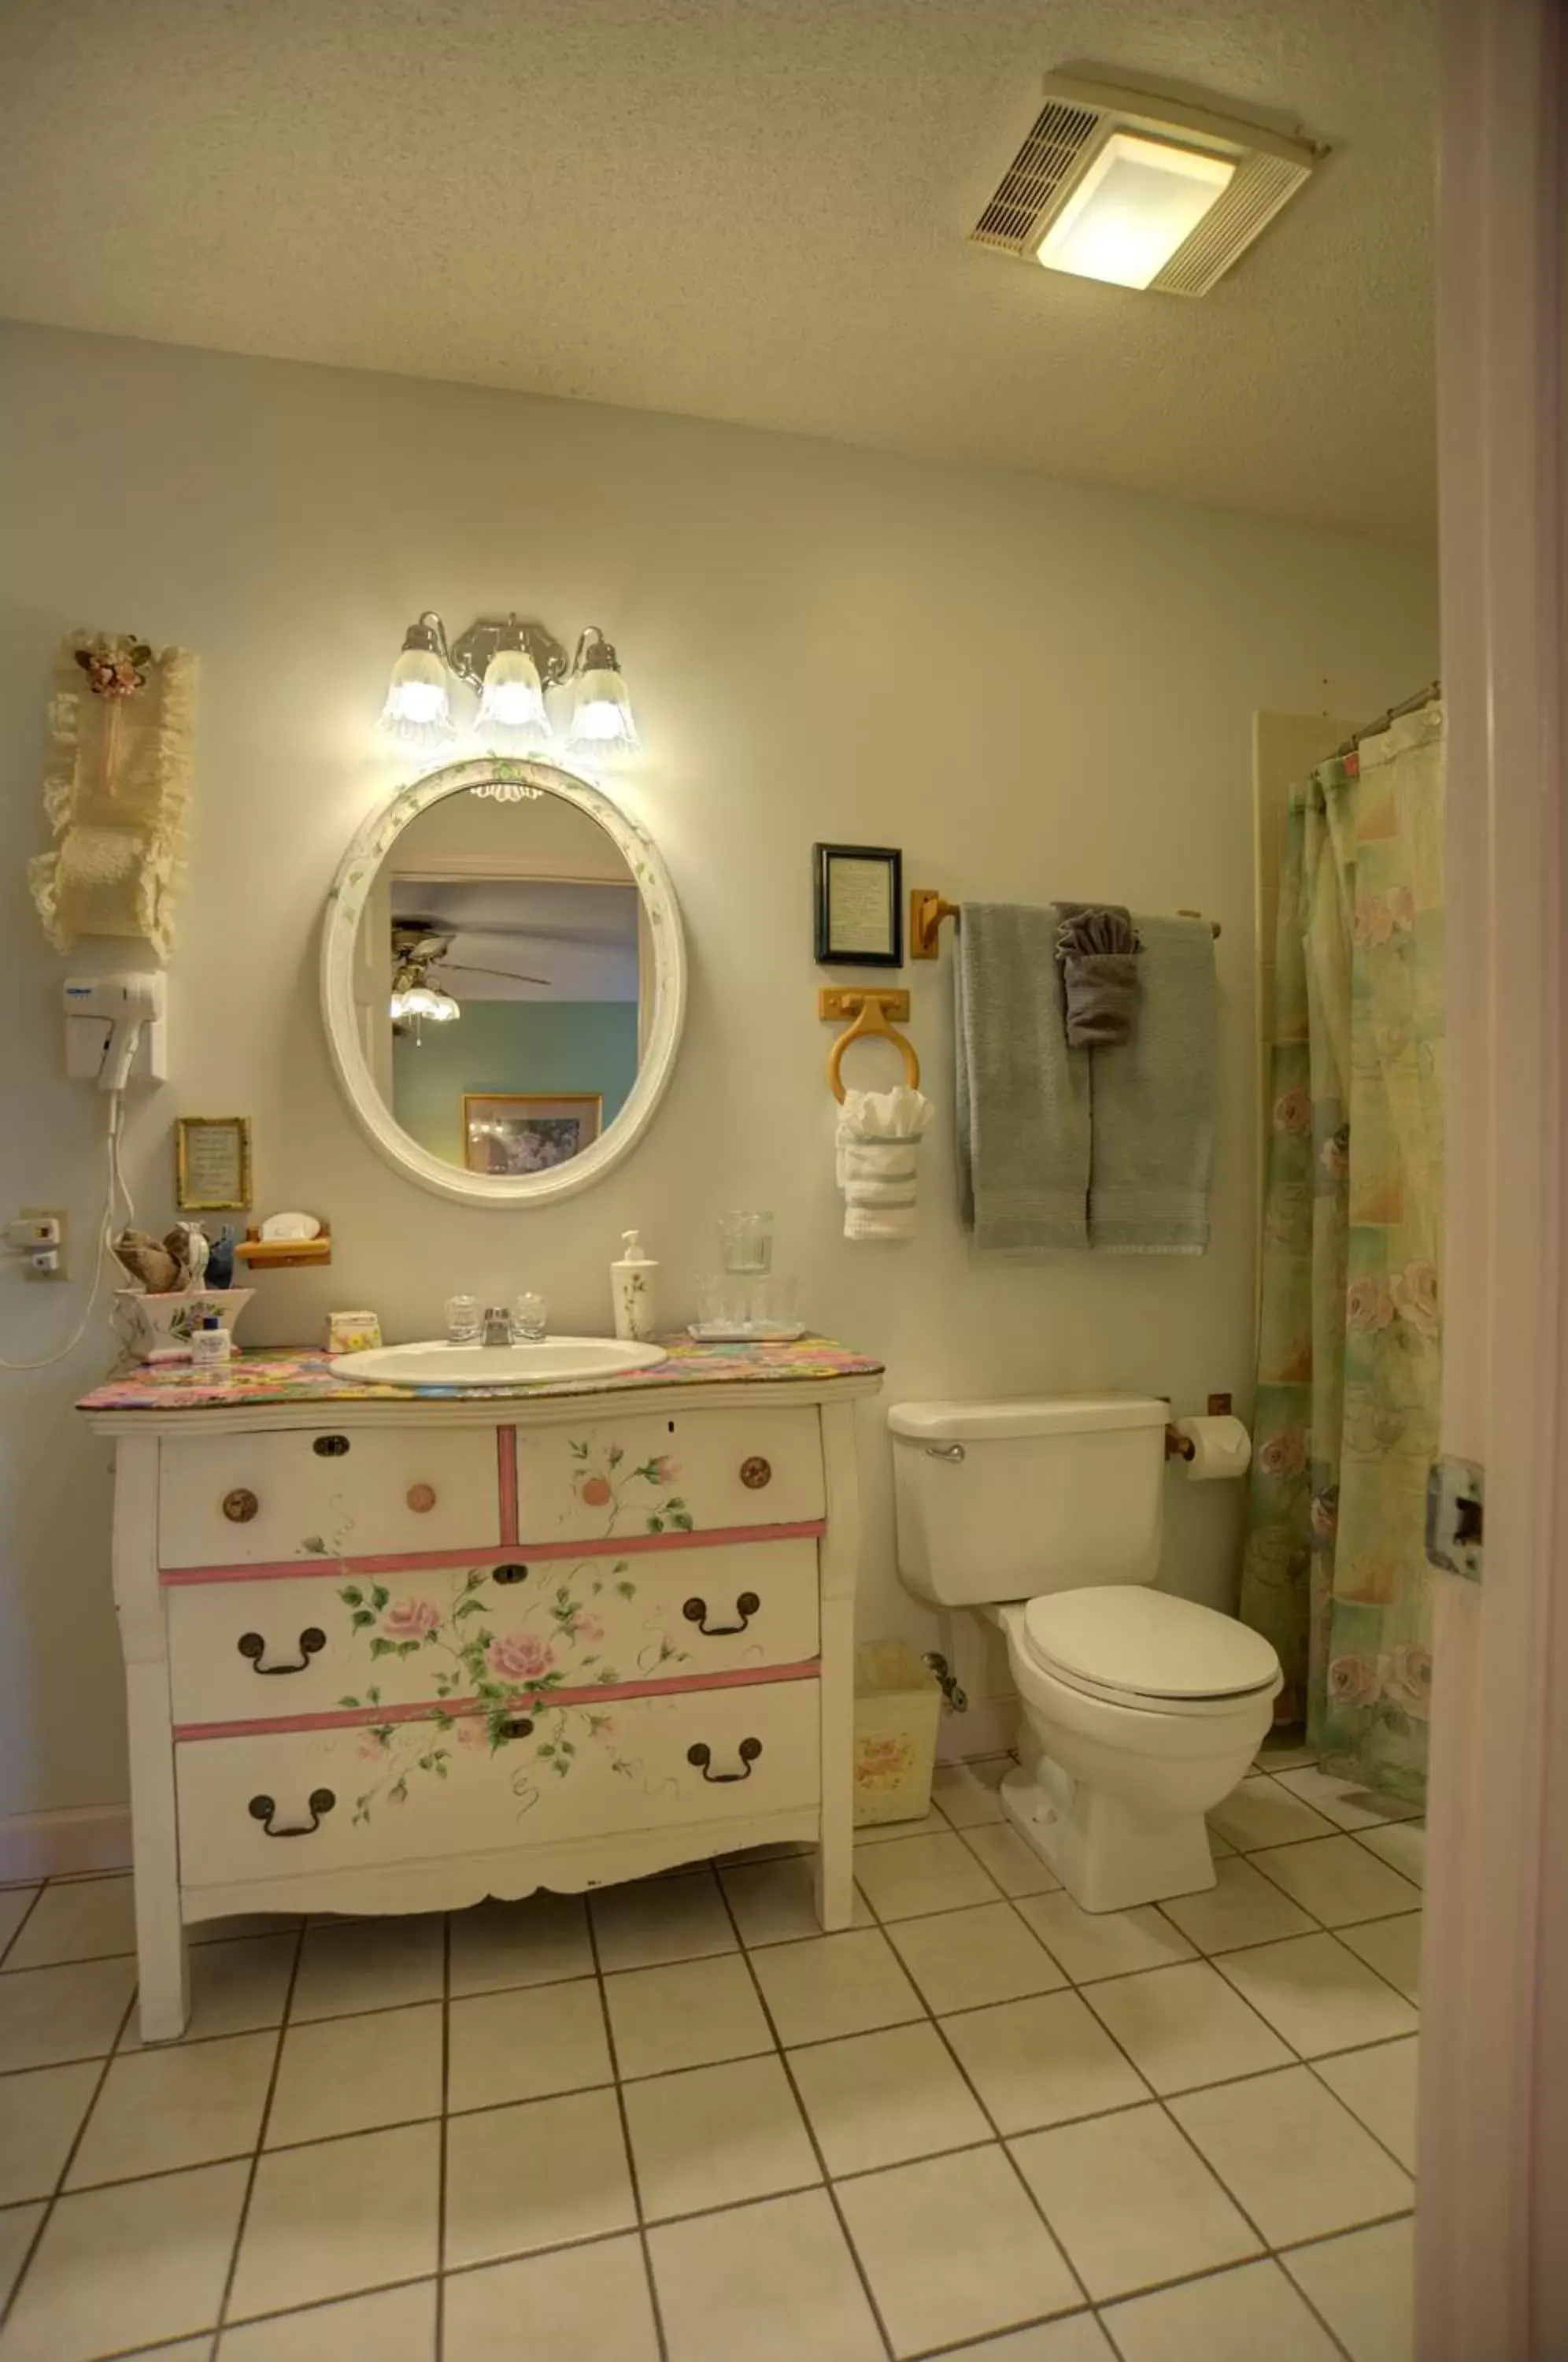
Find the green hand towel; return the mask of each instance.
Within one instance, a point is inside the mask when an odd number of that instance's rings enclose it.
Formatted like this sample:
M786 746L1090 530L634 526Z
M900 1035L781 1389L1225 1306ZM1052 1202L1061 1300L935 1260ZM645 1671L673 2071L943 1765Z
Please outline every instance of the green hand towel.
M1087 1247L1090 1159L1089 1054L1067 1047L1062 976L1055 954L1058 909L966 902L963 907L955 956L957 1150L961 1216L980 1248L1014 1254Z
M1139 1010L1130 1043L1092 1052L1092 1146L1088 1216L1089 1243L1097 1250L1127 1253L1202 1253L1209 1243L1209 1198L1212 1169L1218 1014L1213 937L1205 920L1137 917L1141 943Z

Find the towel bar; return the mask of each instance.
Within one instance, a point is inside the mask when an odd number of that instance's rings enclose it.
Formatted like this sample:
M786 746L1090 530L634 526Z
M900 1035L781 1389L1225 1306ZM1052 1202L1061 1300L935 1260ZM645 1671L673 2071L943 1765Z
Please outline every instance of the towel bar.
M912 1043L896 1029L893 1020L908 1022L911 999L907 991L822 988L818 993L819 1020L839 1023L848 1017L854 1021L832 1045L827 1061L827 1078L835 1098L842 1102L846 1095L840 1071L845 1052L856 1041L879 1036L892 1043L902 1057L906 1080L911 1088L918 1088L921 1076L920 1060Z
M946 901L934 890L915 888L910 893L909 956L912 959L935 959L940 953L940 928L946 920L961 922L961 906ZM1221 934L1220 922L1209 921L1211 933L1216 939ZM1202 914L1189 910L1181 910L1176 915L1198 919Z

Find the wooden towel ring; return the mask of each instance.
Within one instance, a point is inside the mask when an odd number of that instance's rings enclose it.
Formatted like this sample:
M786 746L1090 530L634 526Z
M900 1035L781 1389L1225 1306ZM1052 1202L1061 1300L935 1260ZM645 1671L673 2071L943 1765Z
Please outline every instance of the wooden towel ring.
M900 1054L909 1087L918 1088L922 1072L914 1045L889 1021L894 1018L908 1021L910 995L903 991L849 990L823 988L819 991L819 1016L823 1021L838 1021L852 1016L854 1021L834 1043L827 1060L827 1078L836 1099L842 1103L847 1094L840 1072L845 1053L856 1041L878 1036L891 1042Z

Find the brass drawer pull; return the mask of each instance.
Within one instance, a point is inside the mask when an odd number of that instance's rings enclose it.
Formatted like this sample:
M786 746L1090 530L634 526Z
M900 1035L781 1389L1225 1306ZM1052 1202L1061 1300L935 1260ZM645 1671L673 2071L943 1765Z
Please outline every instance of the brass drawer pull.
M348 1454L350 1449L350 1442L348 1437L337 1434L316 1437L313 1443L313 1451L318 1456L326 1458L339 1458Z
M772 1476L771 1463L763 1456L755 1455L744 1460L739 1472L742 1484L750 1490L760 1490L770 1483Z
M248 1808L250 1817L263 1824L263 1832L269 1838L285 1838L307 1836L315 1832L324 1817L334 1808L337 1801L334 1792L325 1787L312 1792L307 1801L307 1809L312 1816L307 1824L281 1827L272 1826L277 1806L273 1797L259 1794L249 1800Z
M234 1488L225 1495L222 1501L222 1514L229 1522L243 1523L251 1521L256 1516L259 1507L258 1496L248 1488Z
M293 1674L307 1669L311 1658L325 1648L326 1637L323 1629L312 1627L300 1632L297 1644L300 1653L297 1661L267 1665L260 1662L266 1645L263 1635L255 1631L248 1631L241 1635L237 1644L238 1652L250 1661L252 1672L264 1676Z
M519 1584L527 1579L530 1570L526 1564L515 1563L506 1563L494 1566L491 1569L491 1579L499 1585L506 1586Z
M429 1483L421 1482L410 1486L405 1496L407 1507L415 1514L424 1515L435 1507L437 1496L436 1490Z
M725 1636L745 1630L752 1617L757 1613L761 1603L757 1595L748 1591L738 1595L735 1601L735 1612L738 1621L728 1624L712 1625L707 1621L708 1603L699 1595L689 1598L683 1605L682 1613L685 1619L696 1625L701 1632L707 1637Z
M687 1759L690 1764L701 1768L704 1782L712 1784L729 1784L750 1779L753 1766L763 1751L762 1742L755 1737L747 1737L739 1743L738 1754L743 1769L719 1773L711 1769L711 1750L705 1743L699 1742L689 1749Z

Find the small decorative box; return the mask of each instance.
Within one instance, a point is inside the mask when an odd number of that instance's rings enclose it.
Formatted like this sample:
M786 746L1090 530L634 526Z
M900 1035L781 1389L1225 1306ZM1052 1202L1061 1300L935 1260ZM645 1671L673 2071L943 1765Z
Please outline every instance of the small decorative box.
M383 1341L378 1317L370 1310L333 1311L329 1316L327 1348L329 1352L336 1354L379 1349Z

